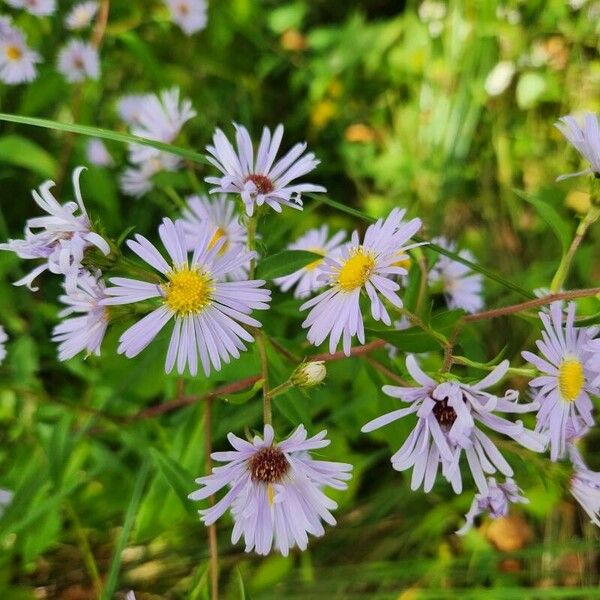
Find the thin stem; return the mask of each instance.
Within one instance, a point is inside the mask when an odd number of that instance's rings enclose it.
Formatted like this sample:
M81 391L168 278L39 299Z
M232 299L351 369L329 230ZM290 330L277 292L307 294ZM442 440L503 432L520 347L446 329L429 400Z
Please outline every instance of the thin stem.
M365 354L364 360L379 372L400 385L408 387L410 385L407 381L400 377L395 373L390 370L384 365L380 362Z
M295 385L290 381L292 380L288 380L283 383L270 390L268 394L270 400L276 396L284 392L289 389Z
M268 369L268 362L263 331L258 331L256 337L256 341L259 353L261 370L263 399L263 417L265 425L272 424L272 414L271 397L269 392Z
M218 600L219 596L218 585L218 548L216 524L214 523L208 527L210 557L211 600ZM212 472L213 464L211 456L212 452L212 406L213 398L208 398L205 404L204 427L205 425L205 466L207 474ZM208 499L210 507L215 504L215 497L211 495Z
M255 250L256 235L257 223L257 218L256 214L248 219L247 230L247 245L250 252ZM250 280L254 279L256 268L256 259L254 258L250 261L249 278Z
M471 367L486 371L493 371L498 365L490 365L476 362L462 356L452 356L453 363ZM533 378L539 372L535 369L531 368L522 368L510 367L507 371L510 374L523 376Z
M417 262L420 272L421 277L420 278L419 289L417 299L415 306L415 313L420 314L428 289L428 276L427 261L424 254L420 248L418 248L414 251L417 257Z

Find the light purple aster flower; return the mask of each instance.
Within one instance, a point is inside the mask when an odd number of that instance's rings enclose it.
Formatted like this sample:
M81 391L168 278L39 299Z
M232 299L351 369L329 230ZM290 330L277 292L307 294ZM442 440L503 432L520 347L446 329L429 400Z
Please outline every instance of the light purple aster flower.
M440 284L449 308L454 309L460 308L469 313L475 313L483 309L484 303L482 296L483 278L479 273L475 273L468 267L448 257L440 255L428 276L430 285ZM456 244L442 237L431 240L436 244L450 251L456 252ZM475 257L467 250L460 250L459 256L473 262Z
M117 112L120 118L127 124L131 126L137 126L141 125L140 119L140 115L144 106L146 105L152 95L150 94L129 94L120 98L117 104Z
M37 75L37 71L36 64L42 60L38 53L30 49L26 42L22 31L12 26L9 20L3 19L0 31L0 81L10 85L15 85L20 83L33 81Z
M577 448L572 443L568 443L568 453L574 469L570 482L570 489L571 493L596 526L600 527L600 473L590 470L587 466Z
M9 338L4 328L0 324L0 365L6 357L7 353L5 345Z
M206 177L205 181L215 186L209 192L236 193L240 195L248 215L252 216L255 206L266 204L277 212L282 212L282 205L302 210L301 194L307 192L326 192L324 187L308 183L296 184L292 182L312 171L319 163L312 152L304 154L307 147L307 143L297 143L280 161L274 162L280 146L284 129L282 125L278 125L273 134L265 126L255 157L253 145L247 129L234 123L236 134L237 153L221 129L217 129L213 137L213 145L207 146L208 159L223 175L219 177Z
M100 272L94 275L84 271L79 274L75 289L67 291L65 295L60 296L59 301L68 306L59 313L59 317L64 319L61 323L54 327L52 340L58 344L59 360L63 361L71 358L83 351L88 355L100 355L100 347L105 335L109 320L108 308L99 304L105 297L105 286L101 278Z
M14 8L23 9L36 16L48 16L53 14L56 8L55 0L6 0L7 4Z
M338 232L329 239L329 229L326 224L318 229L311 229L287 247L291 250L306 250L320 255L324 257L338 257L346 234L343 230ZM317 259L291 274L273 280L285 293L295 286L294 297L299 298L305 298L315 291L327 284L319 278L321 274L318 268L324 261Z
M592 385L593 375L586 365L590 354L586 347L595 331L591 328L578 329L574 326L575 314L575 303L569 303L565 322L563 323L562 302L553 302L550 307L550 315L543 311L538 314L544 326L541 340L535 342L542 356L526 351L522 352L523 357L541 371L542 375L533 379L529 384L534 390L535 401L539 403L541 407L537 415L536 431L547 432L550 439L551 459L555 461L565 456L568 427L578 430L580 421L589 426L593 425L592 410L593 406L589 395L598 393L597 388Z
M263 439L256 435L251 443L229 433L228 438L234 451L213 453L213 460L227 464L213 469L212 474L195 480L202 487L188 496L193 500L203 500L224 488L230 487L224 497L211 508L199 511L205 524L210 526L230 508L235 522L232 534L232 543L237 543L243 535L247 553L253 550L262 555L268 554L273 546L285 557L295 545L304 551L308 544L308 534L319 536L324 534L323 521L333 526L337 523L330 511L337 508L337 504L323 493L322 488L329 487L340 490L346 489L352 466L344 463L315 460L308 452L326 447L330 442L325 437L327 432L323 431L312 437L307 437L307 431L302 424L284 441L275 444L273 427L265 425Z
M488 477L488 494L477 493L474 498L470 508L465 517L466 522L463 527L456 531L456 535L465 535L473 526L475 519L486 511L492 519L497 519L508 515L510 504L520 503L525 504L529 503L528 499L522 495L522 491L512 478L506 478L504 483L497 483L495 477Z
M313 345L319 345L329 336L329 351L333 354L341 338L344 352L349 356L352 336L356 336L361 343L365 341L363 320L360 308L361 291L365 291L371 303L371 313L374 319L390 325L391 319L379 295L398 308L402 308L402 301L396 293L401 287L391 277L406 274L407 270L402 264L407 258L406 251L419 244L408 244L409 240L421 228L421 220L417 218L404 222L405 210L393 209L386 219L381 219L368 227L361 244L357 231L353 232L351 241L341 248L338 255L325 257L319 267L321 280L330 288L303 304L300 309L312 309L301 326L309 328L307 338Z
M128 304L155 298L160 300L161 305L122 334L118 352L132 358L145 349L168 322L174 319L174 325L164 367L169 374L177 362L177 373L183 373L187 365L191 374L196 376L199 355L205 374L209 374L212 366L217 370L232 357L239 358L239 351L247 349L242 341L252 342L254 338L240 323L253 327L260 327L261 323L249 315L255 309L267 310L270 302L271 291L263 288L263 280L250 280L231 282L223 281L227 274L243 265L255 255L251 252L219 253L225 240L221 239L211 247L210 243L215 234L215 229L206 227L189 261L183 225L165 218L159 228L159 236L171 260L170 265L152 243L137 233L134 240L127 240L128 247L163 276L161 284L120 277L109 279L114 286L106 290L108 298L101 302L106 305Z
M59 52L57 63L57 69L65 78L70 83L77 83L89 79L98 80L100 73L100 63L97 48L91 44L77 39L71 39Z
M73 30L79 30L87 28L91 23L98 9L98 2L94 0L88 0L77 4L71 9L65 19L65 24L68 29Z
M481 494L487 495L489 491L484 474L493 474L498 471L508 477L514 476L512 469L490 438L480 427L508 436L530 450L541 452L545 449L546 437L525 428L521 421L511 422L495 413L521 413L530 412L540 407L536 403L518 404L518 392L509 389L502 397L484 391L498 382L506 373L509 367L508 361L502 362L480 382L472 384L464 384L457 381L438 382L423 372L419 367L414 356L409 355L406 360L406 366L411 376L419 383L420 387L383 386L383 390L388 396L399 398L410 405L377 418L364 425L361 431L370 432L408 415L416 414L417 424L402 446L391 458L393 468L402 471L412 468L411 490L416 490L422 485L426 493L432 489L441 463L442 475L450 482L456 494L462 492L462 481L459 462L464 451L473 478Z
M588 357L586 361L586 367L591 381L590 384L595 391L596 396L600 394L600 337L593 339L595 333L593 330L589 335L589 342L585 345L584 350L588 352Z
M91 138L86 145L86 156L88 161L95 166L106 167L114 166L114 161L107 149L105 144L101 140L96 138Z
M127 195L138 198L152 190L154 186L153 177L160 172L164 171L171 172L176 171L179 167L181 162L178 156L165 152L159 152L159 154L136 166L126 168L120 176L119 181L121 190Z
M178 25L184 32L188 36L193 34L205 28L207 23L207 5L206 0L165 0L165 3L169 9L172 21Z
M110 246L100 235L94 232L82 198L79 179L84 167L79 167L74 170L72 179L76 200L60 205L50 190L55 184L51 181L47 181L40 186L39 191L32 190L34 201L49 215L28 219L25 228L25 239L11 240L7 243L0 244L0 250L14 251L21 259L44 259L44 264L37 267L30 273L13 285L25 285L35 292L32 282L38 275L47 270L53 273L65 275L67 287L72 289L81 268L81 262L87 249L95 245L104 255L110 254Z
M555 125L567 139L576 149L592 166L579 172L562 175L557 178L558 181L568 178L586 174L591 174L600 175L600 128L597 115L593 113L585 113L582 126L574 116L568 115L561 118Z

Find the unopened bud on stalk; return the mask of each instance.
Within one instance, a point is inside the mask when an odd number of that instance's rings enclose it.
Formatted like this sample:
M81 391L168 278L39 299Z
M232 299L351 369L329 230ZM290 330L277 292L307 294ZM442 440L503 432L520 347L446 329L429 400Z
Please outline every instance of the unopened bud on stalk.
M312 362L304 363L298 366L290 378L293 385L300 387L312 387L321 383L325 378L327 373L324 361L316 361Z

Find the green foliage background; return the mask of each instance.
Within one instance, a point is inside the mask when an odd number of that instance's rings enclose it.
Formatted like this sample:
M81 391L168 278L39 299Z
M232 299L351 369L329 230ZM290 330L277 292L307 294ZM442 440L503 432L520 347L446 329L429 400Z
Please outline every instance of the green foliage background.
M48 62L34 84L0 88L1 112L71 122L76 94L81 94L80 123L124 132L114 107L120 94L157 91L177 84L198 110L176 145L202 152L217 125L231 132L230 121L245 124L256 136L263 124L285 123L287 144L306 139L322 163L310 180L326 186L332 199L377 218L398 205L424 220L426 239L443 233L473 251L479 262L528 291L548 285L589 198L586 179L555 184L556 175L579 169L579 159L552 125L565 112L600 109L599 2L591 0L577 11L561 0L449 2L439 36L419 17L418 2L311 0L288 1L212 0L207 29L189 39L170 23L160 2L114 0L102 53L102 79L77 87L67 85L50 66L64 35L61 16L42 20L21 13L16 20ZM257 374L259 366L255 347L211 378L162 376L166 335L133 361L116 355L117 338L126 324L114 327L103 346L102 356L59 363L49 333L57 321L59 281L46 276L38 294L10 285L30 267L9 253L0 254L0 322L9 332L8 358L0 370L0 487L15 490L15 499L0 522L0 597L12 600L35 598L95 599L93 575L115 584L115 598L134 588L138 599L207 597L208 536L187 496L205 467L204 401L152 418L133 418L141 410L173 399L178 394L201 395L222 384ZM406 476L391 470L388 459L412 426L404 420L368 436L360 433L362 423L396 406L379 388L390 380L368 360L357 358L329 363L327 384L306 393L291 391L278 397L274 406L276 430L283 436L301 421L312 433L326 427L333 442L322 455L356 465L349 491L336 494L339 524L302 554L258 558L229 543L230 522L219 522L222 597L274 599L360 598L409 600L420 598L597 598L598 536L567 495L565 471L544 458L507 447L519 481L532 502L495 529L487 524L460 540L453 535L470 503L472 487L458 497L440 480L430 494L411 493ZM38 212L29 194L45 178L64 179L64 147L75 140L69 167L85 163L84 137L71 138L62 132L4 123L0 125L0 238L19 237L25 220ZM169 189L185 196L211 169L190 162L188 172L158 178L156 190L136 201L119 194L116 175L126 161L124 145L108 143L118 169L89 168L81 180L88 210L115 239L130 227L153 238L160 218L179 214ZM538 337L535 313L469 326L460 341L461 354L485 363L502 352L519 367L521 350ZM309 198L303 213L270 214L261 225L263 253L269 256L309 228L325 222L333 228L364 228L366 223ZM261 426L261 402L255 392L213 402L213 446L223 448L228 430L242 435ZM262 318L267 334L296 355L309 355L297 301L275 292L271 310ZM600 238L597 225L576 256L568 288L598 285ZM486 77L499 61L513 61L517 70L506 91L492 98L485 90ZM486 304L493 308L522 300L519 295L486 278ZM284 382L294 365L269 347L272 384ZM402 375L404 352L392 361L383 349L371 357ZM597 432L587 441L590 466L599 468ZM579 301L580 313L594 315L600 311L596 298ZM442 356L436 351L427 354L425 365L435 370ZM527 381L516 377L506 384L524 389ZM60 16L72 5L60 0ZM67 177L62 196L72 194ZM459 368L473 378L482 372Z

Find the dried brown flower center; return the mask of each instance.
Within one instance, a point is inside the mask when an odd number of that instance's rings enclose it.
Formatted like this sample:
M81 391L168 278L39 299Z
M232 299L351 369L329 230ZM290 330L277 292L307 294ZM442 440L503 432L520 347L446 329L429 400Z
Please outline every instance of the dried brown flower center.
M432 410L433 413L441 427L445 429L449 429L455 423L457 416L455 409L448 405L448 398L444 398L444 399L437 401Z
M280 482L287 472L289 468L289 464L283 452L277 447L266 447L259 450L250 460L249 466L251 475L253 481L269 484Z
M272 192L274 188L273 184L269 178L263 175L253 174L246 177L245 182L252 181L254 184L258 193L262 194L266 194Z

